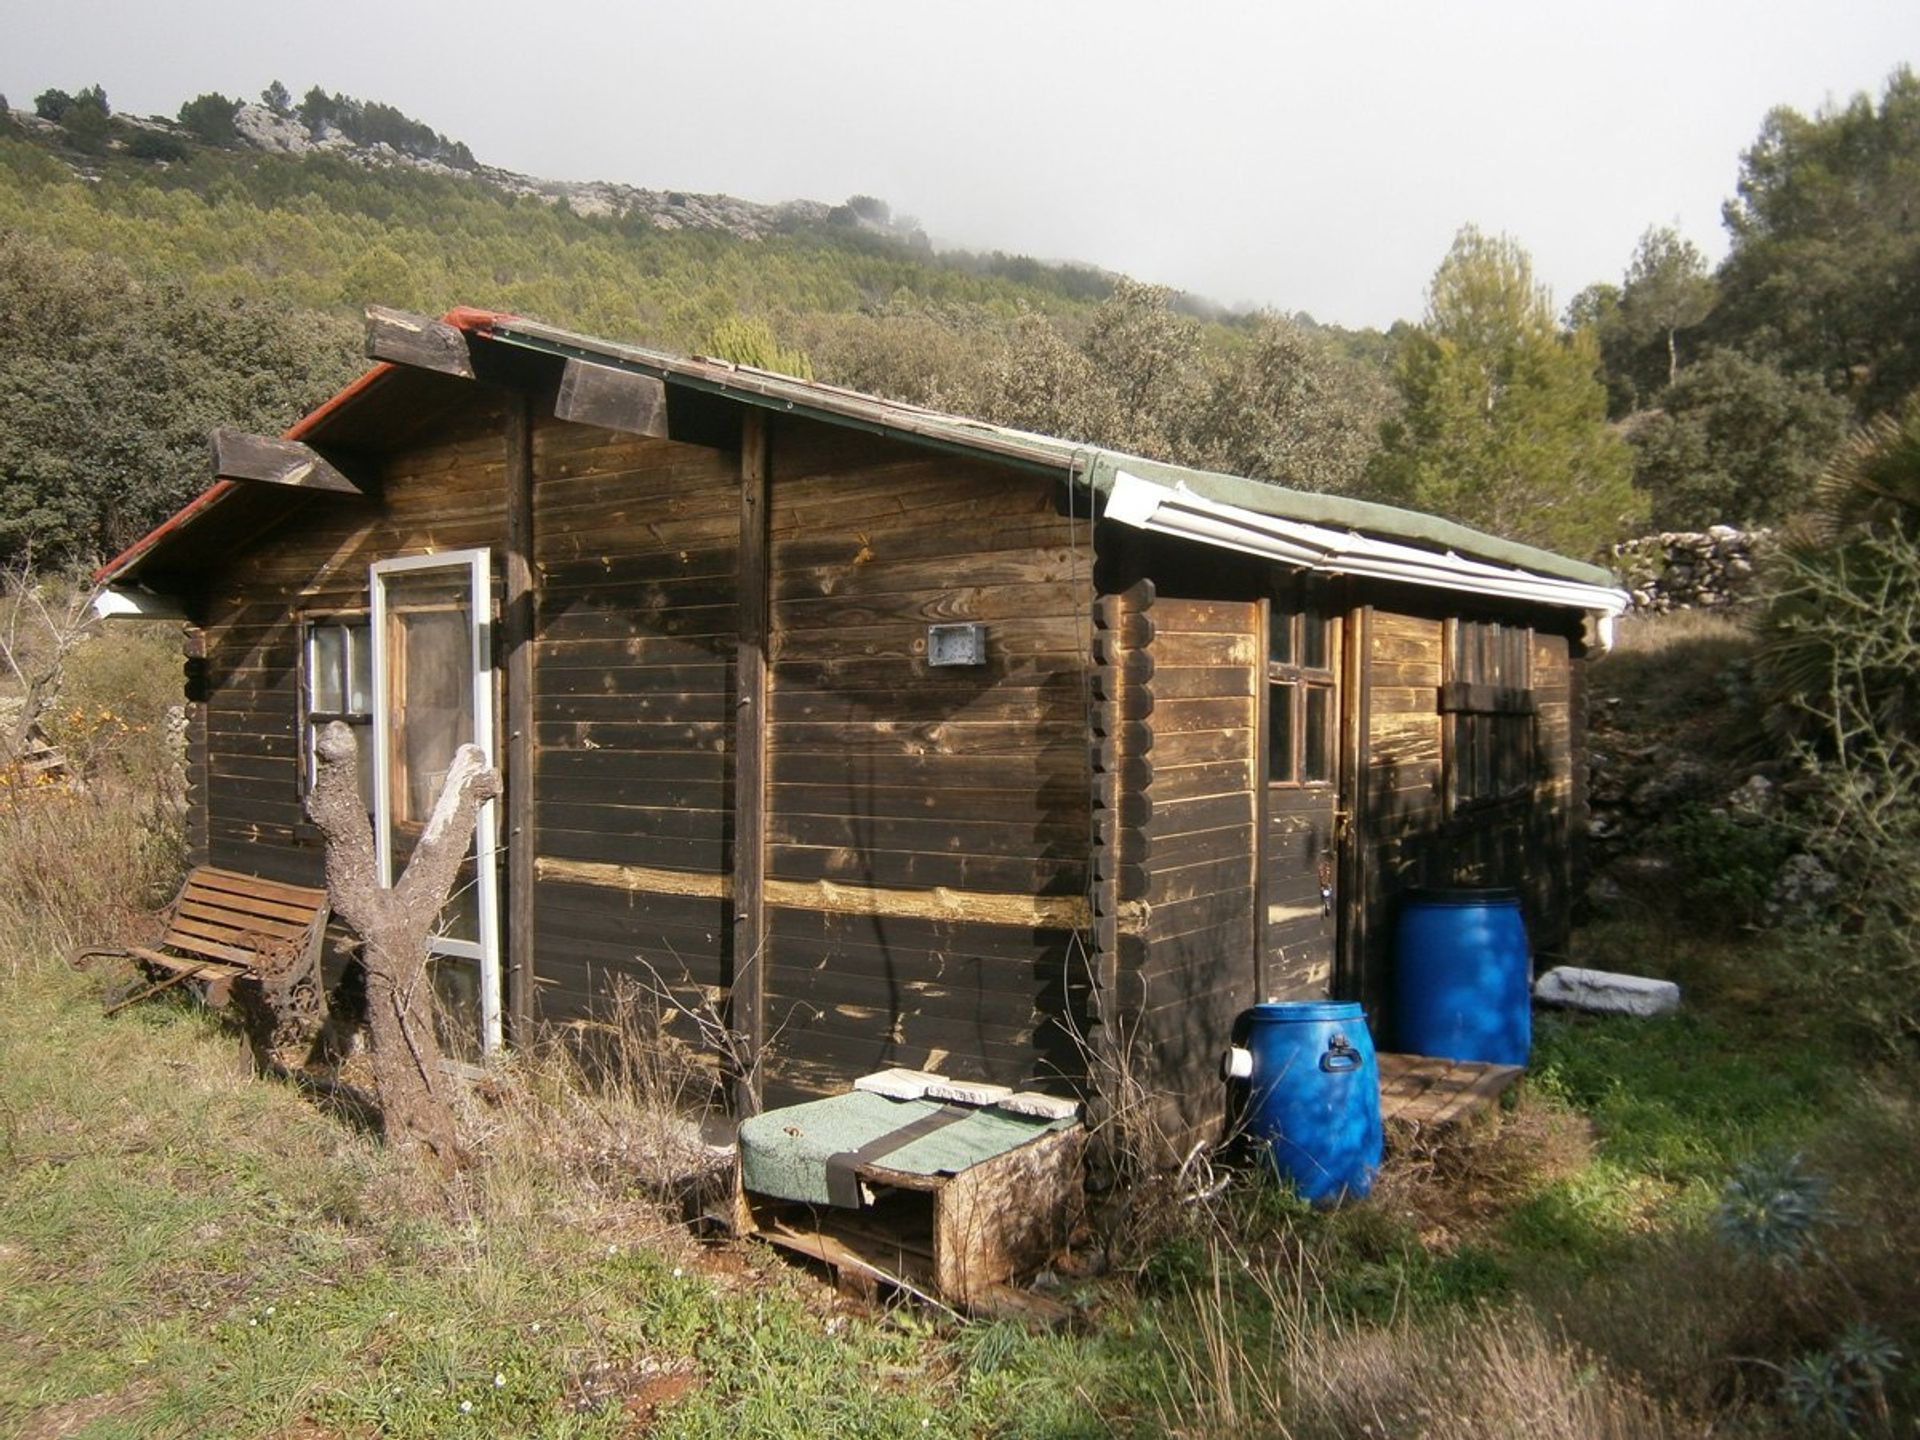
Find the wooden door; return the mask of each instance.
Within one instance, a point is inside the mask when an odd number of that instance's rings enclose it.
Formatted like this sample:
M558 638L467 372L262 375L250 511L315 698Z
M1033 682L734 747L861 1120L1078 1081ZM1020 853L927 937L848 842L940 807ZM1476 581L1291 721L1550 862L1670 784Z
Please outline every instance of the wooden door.
M1259 988L1263 1000L1313 999L1329 995L1335 960L1339 917L1340 622L1311 599L1270 601L1266 618L1266 682L1264 688L1261 860L1262 947Z

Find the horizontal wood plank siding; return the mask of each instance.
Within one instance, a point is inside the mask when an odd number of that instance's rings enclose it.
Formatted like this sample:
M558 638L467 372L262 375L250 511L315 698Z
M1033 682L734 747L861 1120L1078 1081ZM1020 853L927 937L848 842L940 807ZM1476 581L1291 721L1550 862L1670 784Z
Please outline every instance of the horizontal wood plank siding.
M773 437L768 827L770 1104L844 1086L861 1073L896 1064L1019 1085L1060 1085L1080 1072L1065 1013L1081 941L1068 928L834 913L781 902L801 884L828 880L850 897L869 889L893 892L890 904L939 887L988 897L1080 897L1086 892L1089 821L1085 662L1090 557L1076 550L1068 519L1056 512L1054 483L985 463L934 455L810 423L782 420ZM929 667L925 655L929 623L986 622L988 663L975 667Z
M538 860L637 867L718 897L733 865L733 769L735 722L735 573L739 504L739 462L736 453L616 433L544 417L533 430L535 623L533 693ZM733 978L731 901L540 878L535 895L535 1011L541 1019L589 1034L607 1022L622 994L671 992L679 1002L718 1018Z
M474 404L386 456L378 466L380 500L328 494L304 500L221 570L202 598L204 658L194 662L192 684L204 697L194 722L205 734L204 768L196 780L204 797L204 859L213 864L295 884L320 885L325 879L320 835L304 818L299 677L302 616L367 611L369 566L376 560L500 543L504 525L502 413L497 402L476 393Z
M1152 817L1148 823L1148 915L1142 964L1123 983L1139 1007L1127 1048L1136 1079L1158 1098L1158 1123L1164 1139L1175 1144L1217 1130L1222 1102L1217 1063L1235 1015L1255 1000L1255 883L1259 724L1258 603L1170 598L1163 591L1153 605Z

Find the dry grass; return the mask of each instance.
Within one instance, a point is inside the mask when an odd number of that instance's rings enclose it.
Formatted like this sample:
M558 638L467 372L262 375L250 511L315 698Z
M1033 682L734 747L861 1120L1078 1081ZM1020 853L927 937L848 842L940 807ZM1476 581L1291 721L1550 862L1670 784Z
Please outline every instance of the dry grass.
M1402 1319L1386 1326L1358 1324L1328 1312L1311 1268L1261 1265L1231 1244L1215 1243L1205 1282L1185 1290L1185 1324L1167 1329L1160 1422L1167 1434L1196 1437L1223 1434L1285 1437L1289 1440L1346 1440L1350 1437L1495 1437L1499 1440L1649 1440L1681 1432L1657 1403L1585 1350L1557 1335L1526 1307L1484 1308L1440 1319Z
M1753 626L1743 611L1690 609L1658 614L1624 616L1617 622L1614 653L1621 655L1657 655L1679 649L1696 649L1702 647L1725 647L1734 651L1752 644Z
M1548 1186L1577 1174L1592 1162L1595 1151L1591 1122L1550 1097L1529 1097L1513 1108L1499 1109L1466 1125L1433 1135L1422 1135L1410 1127L1396 1127L1391 1137L1393 1162L1384 1168L1373 1194L1373 1204L1415 1225L1422 1243L1436 1251L1451 1251L1464 1241L1480 1240L1516 1207Z

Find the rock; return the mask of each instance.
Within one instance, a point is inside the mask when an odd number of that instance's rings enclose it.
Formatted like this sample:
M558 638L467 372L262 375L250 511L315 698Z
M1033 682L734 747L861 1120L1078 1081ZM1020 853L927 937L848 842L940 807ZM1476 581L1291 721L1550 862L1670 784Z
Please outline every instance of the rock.
M855 1090L878 1094L890 1099L901 1100L919 1099L927 1094L931 1086L943 1082L945 1077L934 1073L896 1067L856 1078L852 1085Z
M1610 912L1626 900L1626 893L1619 883L1610 876L1602 874L1594 877L1589 883L1585 893L1587 902L1595 911Z
M1726 804L1735 815L1751 818L1759 818L1771 812L1774 807L1775 785L1765 775L1753 774L1726 797Z
M1000 1104L1014 1093L1009 1086L991 1083L937 1078L934 1083L928 1085L925 1092L927 1098L947 1100L963 1104L981 1106Z
M1561 966L1550 970L1535 983L1534 998L1543 1003L1595 1013L1624 1014L1649 1017L1675 1010L1680 1002L1680 988L1673 982L1578 967Z
M1839 893L1839 880L1831 869L1816 856L1801 853L1788 857L1777 874L1765 907L1768 917L1777 920L1811 920L1830 904Z
M1659 773L1642 782L1631 792L1630 803L1635 809L1643 811L1663 810L1677 802L1701 794L1713 778L1705 766L1696 761L1677 759L1672 761Z
M997 1108L1013 1113L1054 1120L1075 1118L1079 1110L1078 1102L1068 1098L1044 1094L1040 1092L1023 1091L1007 1095L999 1101Z

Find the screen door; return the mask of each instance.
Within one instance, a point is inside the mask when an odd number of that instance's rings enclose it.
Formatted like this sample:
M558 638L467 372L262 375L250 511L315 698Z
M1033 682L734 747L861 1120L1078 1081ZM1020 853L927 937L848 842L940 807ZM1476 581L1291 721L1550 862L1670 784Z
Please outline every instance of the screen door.
M489 552L483 549L377 562L371 568L374 683L375 832L381 881L391 887L413 852L461 744L476 743L495 764ZM501 1044L501 990L497 901L496 802L482 805L472 847L432 939L430 969L442 1019L441 1040L450 1059L478 1065Z

